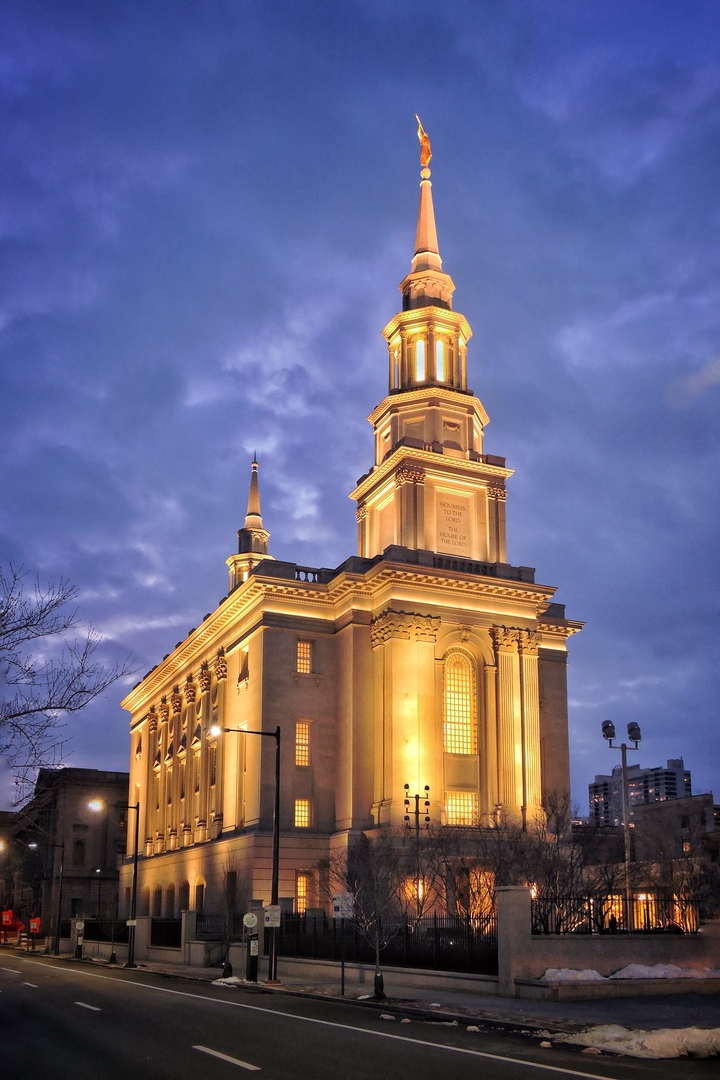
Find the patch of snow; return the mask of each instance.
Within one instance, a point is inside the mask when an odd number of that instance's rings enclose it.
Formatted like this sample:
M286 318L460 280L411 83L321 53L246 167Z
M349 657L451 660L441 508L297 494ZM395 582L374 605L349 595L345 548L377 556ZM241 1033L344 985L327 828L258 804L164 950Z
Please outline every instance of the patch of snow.
M212 985L231 987L235 987L244 985L244 980L235 976L217 979L212 981Z
M665 1028L652 1031L626 1029L618 1025L599 1025L584 1032L555 1037L556 1042L575 1044L633 1057L655 1059L686 1057L704 1058L720 1054L720 1028L702 1029L693 1027L676 1029Z
M397 1018L394 1015L390 1014L381 1014L380 1019L385 1020L393 1021Z
M706 968L698 969L659 964L650 966L638 964L630 964L611 975L610 979L656 979L660 978L675 979L683 979L690 978L695 979L716 978L720 977L720 969L712 969Z
M573 969L558 969L552 968L546 970L542 978L545 982L562 983L573 982L604 981L604 977L600 975L597 971L590 969L579 970Z

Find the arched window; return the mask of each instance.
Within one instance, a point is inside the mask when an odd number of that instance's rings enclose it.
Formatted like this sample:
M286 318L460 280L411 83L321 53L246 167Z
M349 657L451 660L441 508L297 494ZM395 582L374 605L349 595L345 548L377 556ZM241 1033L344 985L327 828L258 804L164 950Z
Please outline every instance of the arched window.
M464 652L454 651L447 655L444 665L444 683L443 692L444 714L444 749L446 753L461 754L473 754L477 752L474 701L474 685L472 662Z
M158 886L155 889L153 895L153 904L152 915L159 918L162 914L162 888Z
M175 889L174 884L170 884L166 891L165 914L166 918L175 919Z
M178 905L180 912L190 909L190 903L189 899L190 895L190 887L188 881L183 881L180 885L178 895Z
M436 380L442 382L446 381L445 364L445 342L441 339L437 339L435 343L435 360Z
M73 867L76 868L84 867L85 863L85 858L86 846L84 840L76 840L73 842L72 863Z
M416 340L415 347L416 375L416 381L421 382L425 380L426 376L426 360L425 343L424 339L420 338Z

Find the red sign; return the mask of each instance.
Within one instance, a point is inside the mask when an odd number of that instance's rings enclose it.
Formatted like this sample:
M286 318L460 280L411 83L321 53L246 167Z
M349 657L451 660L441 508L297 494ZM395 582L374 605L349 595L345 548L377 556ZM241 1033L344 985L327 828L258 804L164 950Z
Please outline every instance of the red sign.
M30 933L33 935L39 935L41 931L41 918L31 918L29 921Z
M14 917L12 909L2 910L2 927L11 927L14 922Z

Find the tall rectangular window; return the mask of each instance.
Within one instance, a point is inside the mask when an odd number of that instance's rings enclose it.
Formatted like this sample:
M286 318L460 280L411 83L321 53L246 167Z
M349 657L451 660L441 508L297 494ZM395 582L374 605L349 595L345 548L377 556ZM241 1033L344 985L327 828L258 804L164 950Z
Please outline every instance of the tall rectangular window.
M294 803L294 823L295 827L306 828L310 826L310 800L306 799L296 799Z
M443 382L446 380L445 369L445 346L443 341L439 339L435 341L435 362L436 372L435 372L437 381Z
M448 791L445 795L445 804L446 824L456 826L471 826L477 824L478 816L478 798L476 792Z
M310 881L309 875L305 873L298 873L296 881L296 913L300 914L304 914L308 905Z
M472 667L469 659L463 652L450 652L446 658L444 666L444 749L446 753L461 754L476 754L476 738L474 718L473 685Z
M312 642L306 641L298 640L297 644L296 665L296 669L298 673L303 673L310 674L312 671Z
M297 721L295 727L295 764L298 766L308 766L310 763L310 724L306 721Z
M416 377L416 382L421 382L425 380L426 376L426 367L425 340L422 338L418 338L415 343Z

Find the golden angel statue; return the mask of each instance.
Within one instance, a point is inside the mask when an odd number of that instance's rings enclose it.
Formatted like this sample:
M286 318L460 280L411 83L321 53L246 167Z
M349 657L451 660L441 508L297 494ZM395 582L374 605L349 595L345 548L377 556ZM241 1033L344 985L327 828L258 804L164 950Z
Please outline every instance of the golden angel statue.
M429 137L427 133L424 129L417 113L416 118L418 126L417 132L420 143L420 163L422 168L427 168L432 157L431 145Z

